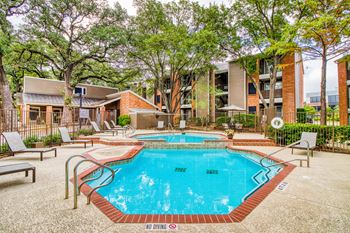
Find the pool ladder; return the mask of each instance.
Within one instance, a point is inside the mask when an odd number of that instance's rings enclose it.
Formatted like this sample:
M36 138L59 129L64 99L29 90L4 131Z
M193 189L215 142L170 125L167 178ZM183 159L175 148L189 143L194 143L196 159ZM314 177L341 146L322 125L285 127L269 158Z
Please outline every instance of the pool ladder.
M310 155L309 142L305 140L302 142L305 142L307 146L307 158L305 159L294 159L287 161L282 162L273 164L268 166L266 166L262 163L263 161L263 160L267 159L273 155L275 155L276 154L300 143L303 140L298 140L300 141L295 142L284 147L263 157L261 158L259 162L261 166L262 166L269 169L270 167L278 165L284 164L295 161L299 161L300 163L300 167L304 166L303 165L303 161L307 163L307 167L310 167Z
M105 165L95 161L91 159L89 159L81 155L74 155L70 157L66 160L65 167L65 199L69 199L69 165L70 161L74 158L81 158L82 160L78 162L75 166L73 170L74 174L73 179L73 184L74 188L73 192L74 200L74 204L73 209L77 209L78 205L77 206L78 195L80 195L80 191L83 184L87 183L87 182L96 180L102 177L105 169L109 170L111 173L107 178L103 180L100 184L92 189L87 195L87 204L90 204L91 194L92 196L93 192L100 188L108 185L113 182L115 175L115 171L111 168ZM86 163L87 162L97 165L101 169L100 175L94 178L84 180L81 184L78 185L78 177L77 172L79 167L82 163Z

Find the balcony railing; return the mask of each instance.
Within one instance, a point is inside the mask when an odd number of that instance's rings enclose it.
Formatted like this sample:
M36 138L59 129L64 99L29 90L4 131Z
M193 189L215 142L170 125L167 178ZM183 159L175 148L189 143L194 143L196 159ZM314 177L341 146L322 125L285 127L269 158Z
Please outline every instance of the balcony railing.
M276 89L274 93L274 97L277 98L282 98L282 89ZM270 91L268 90L263 90L261 91L264 98L265 99L269 99L269 97Z

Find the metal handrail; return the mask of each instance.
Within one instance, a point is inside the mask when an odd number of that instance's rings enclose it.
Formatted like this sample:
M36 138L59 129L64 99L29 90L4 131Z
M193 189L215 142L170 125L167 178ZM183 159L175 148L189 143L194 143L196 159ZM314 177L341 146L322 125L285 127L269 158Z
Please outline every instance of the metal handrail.
M310 149L309 142L305 140L299 140L282 148L267 155L261 158L259 162L263 167L267 168L278 165L283 164L294 161L300 161L300 165L302 168L302 162L305 161L307 162L307 167L309 167L310 163ZM300 143L301 142L305 142L307 145L307 159L295 159L287 161L282 162L268 166L265 166L262 162L263 160L268 158L275 154L276 154L287 149Z
M99 179L103 176L104 172L104 169L100 169L102 170L100 173L100 175L94 178L84 180L83 182L79 184L78 189L78 195L80 195L80 191L82 186L86 183L92 181L98 180Z
M81 155L74 155L70 157L69 157L66 162L65 165L65 199L68 199L69 197L69 162L74 158L79 157L85 159L87 158Z
M87 196L87 204L90 204L91 195L92 195L94 191L100 188L108 185L113 182L115 174L115 172L112 168L111 170L113 171L110 176L109 176L102 182L101 182L99 186L97 186L90 191ZM109 182L105 184L104 183L109 179Z
M90 202L90 198L93 192L98 189L98 188L103 187L109 184L113 181L115 173L113 169L103 164L102 164L90 159L85 159L77 163L73 170L74 174L74 207L72 208L76 209L77 207L78 186L77 173L78 167L85 162L89 162L93 163L98 166L102 168L105 168L111 171L112 175L112 179L111 180L108 184L100 185L96 187L90 191L87 197L88 200L87 201L88 205Z

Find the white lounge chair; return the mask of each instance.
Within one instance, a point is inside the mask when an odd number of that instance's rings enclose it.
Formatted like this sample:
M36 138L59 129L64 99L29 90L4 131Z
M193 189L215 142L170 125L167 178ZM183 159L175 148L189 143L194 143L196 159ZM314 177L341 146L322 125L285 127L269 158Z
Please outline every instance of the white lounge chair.
M123 135L125 135L126 129L126 128L119 126L121 127L114 127L113 129L107 121L104 121L105 127L106 127L108 131L115 131L117 134L118 136L118 132L121 131L122 131Z
M186 127L186 121L184 120L180 120L179 130L180 128L180 130L184 130Z
M222 123L222 125L226 131L227 130L230 129L229 124L227 123Z
M55 157L57 157L57 149L55 148L27 148L24 143L21 137L18 132L5 132L1 134L4 136L4 137L13 155L20 153L40 153L40 161L44 160L43 159L43 153L54 151Z
M159 130L164 129L164 121L158 121L157 129Z
M91 143L91 146L93 146L93 140L72 140L70 136L67 128L65 127L60 127L58 128L61 136L62 142L63 143L67 143L68 145L68 143L72 144L77 143L82 143L84 144L84 148L86 148L86 144L89 143Z
M113 135L113 137L116 131L114 130L102 130L100 129L95 121L91 121L91 125L92 125L94 131L97 133L111 132Z
M298 144L291 147L292 149L292 155L294 149L298 149L307 150L307 149L309 145L309 150L311 150L311 154L313 157L313 152L316 147L317 139L317 133L307 132L302 132L301 139Z
M121 126L116 124L114 120L109 121L112 123L113 128L124 128Z

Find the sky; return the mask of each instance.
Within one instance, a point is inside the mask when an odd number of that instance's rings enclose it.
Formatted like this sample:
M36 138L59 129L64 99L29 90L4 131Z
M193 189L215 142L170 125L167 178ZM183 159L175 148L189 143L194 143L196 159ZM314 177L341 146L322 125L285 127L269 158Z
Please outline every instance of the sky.
M304 95L309 92L320 92L321 65L321 60L304 61ZM327 67L327 90L338 90L337 71L337 64L333 61L329 61ZM122 7L126 9L130 15L136 15L136 10L133 6L133 0L108 0L111 5L116 2L120 3ZM200 3L207 6L211 3L219 4L223 3L229 5L232 0L196 0ZM172 0L159 0L162 2L169 2Z
M304 58L304 94L311 92L320 92L321 65L321 61L317 60L307 61ZM327 68L327 90L338 90L337 72L337 64L333 61L329 61ZM133 0L107 0L112 6L115 2L119 2L123 8L125 8L130 15L136 15L136 10L133 6ZM196 0L201 4L207 6L211 3L219 4L223 3L229 5L233 0ZM22 19L15 19L11 20L14 24L19 23ZM172 0L159 0L162 2L169 2Z

